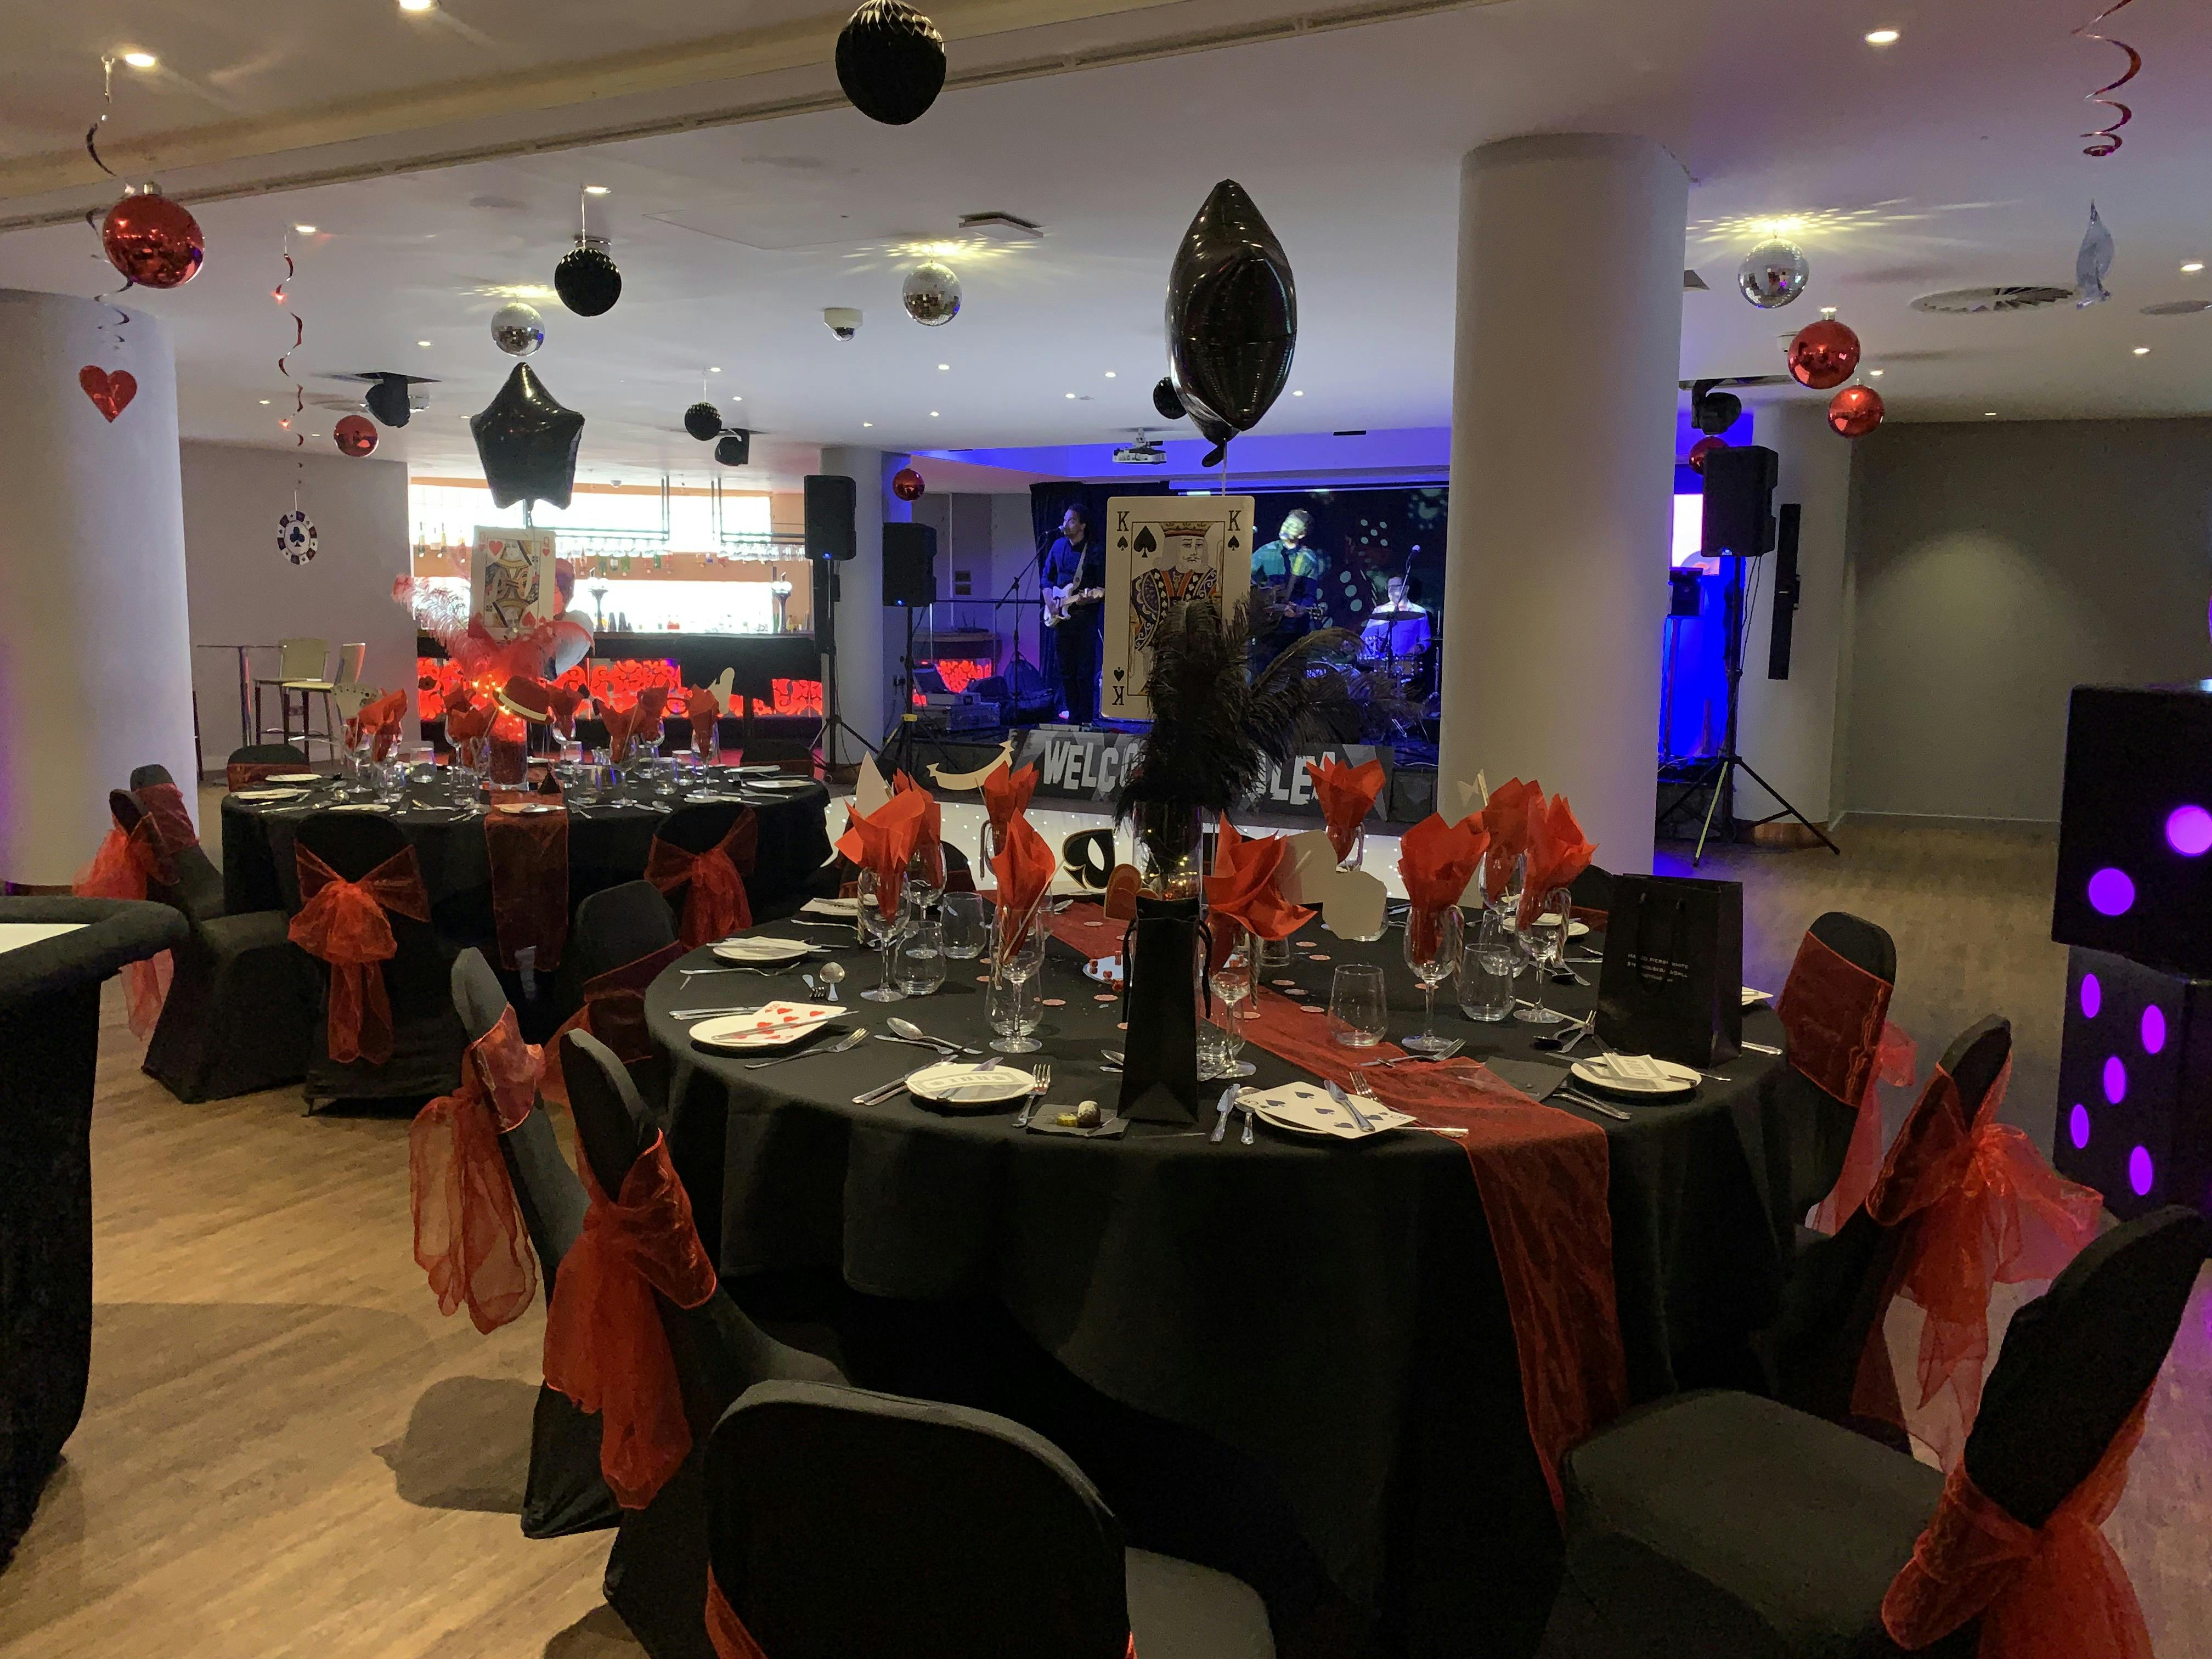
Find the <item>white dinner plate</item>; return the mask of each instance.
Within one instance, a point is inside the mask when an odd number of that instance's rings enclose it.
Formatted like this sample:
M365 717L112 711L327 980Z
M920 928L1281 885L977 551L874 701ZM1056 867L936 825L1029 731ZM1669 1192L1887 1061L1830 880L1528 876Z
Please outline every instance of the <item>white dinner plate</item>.
M817 1031L824 1023L850 1010L825 1006L777 1000L752 1013L720 1017L691 1025L690 1036L696 1044L726 1052L749 1052L784 1048Z
M264 802L293 799L305 793L299 788L261 788L233 793L230 798L240 801L254 802Z
M300 773L270 774L266 776L266 781L281 784L318 784L326 781L321 775L308 772Z
M714 769L719 770L726 771L738 777L753 777L775 775L781 770L776 763L754 763Z
M1691 1068L1654 1057L1644 1056L1661 1074L1657 1079L1645 1079L1621 1075L1612 1067L1609 1056L1589 1060L1576 1060L1571 1066L1571 1073L1577 1080L1614 1096L1651 1101L1682 1098L1693 1091L1700 1080L1699 1073Z
M747 781L746 787L753 790L780 793L801 792L815 787L811 779L793 778L755 778Z
M1267 1091L1240 1089L1237 1107L1250 1107L1260 1119L1274 1127L1299 1134L1356 1139L1415 1121L1410 1116L1363 1097L1354 1103L1372 1127L1362 1131L1347 1109L1338 1105L1322 1085L1295 1083Z
M372 801L347 803L334 805L326 810L335 812L362 812L387 814L393 810L390 805L383 802Z
M794 962L808 955L811 948L806 941L790 939L754 936L731 939L714 945L713 954L725 962L750 964Z
M921 1098L947 1104L976 1106L1009 1103L1030 1093L1035 1082L1030 1071L995 1061L985 1068L975 1063L948 1061L924 1067L907 1079L908 1091Z
M561 807L553 804L507 802L501 804L495 809L503 813L514 815L542 815L561 811Z

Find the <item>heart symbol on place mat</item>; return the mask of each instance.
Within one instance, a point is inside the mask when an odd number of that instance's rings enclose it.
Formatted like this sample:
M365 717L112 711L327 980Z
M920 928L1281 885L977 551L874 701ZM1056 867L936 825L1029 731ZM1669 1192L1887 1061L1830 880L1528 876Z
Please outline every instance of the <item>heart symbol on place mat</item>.
M87 366L80 370L79 382L86 394L109 422L112 422L134 398L137 387L135 377L127 371L118 370L112 374L96 366Z

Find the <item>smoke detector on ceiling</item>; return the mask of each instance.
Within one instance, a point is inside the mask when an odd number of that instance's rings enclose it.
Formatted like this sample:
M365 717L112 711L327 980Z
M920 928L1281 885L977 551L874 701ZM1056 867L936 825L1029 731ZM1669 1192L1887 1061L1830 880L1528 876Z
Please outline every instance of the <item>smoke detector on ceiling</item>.
M959 229L963 235L981 241L1010 243L1033 241L1043 238L1044 227L1006 212L995 210L961 216Z
M2075 299L2075 289L2043 285L2011 285L1986 288L1962 289L1922 295L1910 302L1915 311L1943 314L1972 314L2010 313L2056 306Z

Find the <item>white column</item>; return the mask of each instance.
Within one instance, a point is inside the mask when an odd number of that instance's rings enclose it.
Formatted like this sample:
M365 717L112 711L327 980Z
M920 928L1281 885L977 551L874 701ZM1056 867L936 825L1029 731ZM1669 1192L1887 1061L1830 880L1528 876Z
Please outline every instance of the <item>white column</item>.
M1484 772L1493 787L1516 775L1567 794L1605 869L1648 872L1652 852L1662 620L1666 609L1687 174L1656 142L1625 136L1548 135L1501 141L1469 153L1462 165L1449 529L1444 599L1439 809L1452 813L1459 785Z
M885 653L884 613L881 605L881 550L885 494L883 452L856 447L827 447L822 452L822 471L851 477L855 483L855 558L835 567L840 586L836 604L837 681L842 720L872 748L880 738L890 709ZM848 764L861 757L852 738L833 734L828 754Z
M99 326L115 319L113 308L71 296L0 289L0 448L8 482L0 527L0 878L29 885L65 885L88 860L110 823L106 797L138 765L161 763L194 798L191 694L175 374L169 338L155 319L134 307L119 349ZM79 384L86 366L129 372L137 392L115 421L108 422Z
M1776 450L1779 458L1776 507L1795 501L1802 506L1799 568L1802 601L1795 616L1790 678L1780 682L1767 678L1778 567L1772 559L1758 573L1759 597L1748 641L1739 706L1738 751L1815 824L1830 820L1844 615L1847 535L1852 442L1836 434L1826 422L1826 394L1767 404L1755 410L1755 441ZM1739 776L1735 787L1735 816L1756 819L1783 810L1753 779Z

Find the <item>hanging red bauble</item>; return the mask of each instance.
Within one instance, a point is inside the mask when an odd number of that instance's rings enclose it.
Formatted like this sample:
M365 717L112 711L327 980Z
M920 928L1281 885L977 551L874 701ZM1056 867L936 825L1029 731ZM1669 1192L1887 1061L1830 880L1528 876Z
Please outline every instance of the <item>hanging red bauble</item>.
M332 436L339 450L347 456L357 459L370 455L377 447L380 434L374 422L363 415L350 414L339 418L333 428Z
M1686 458L1686 465L1702 475L1707 457L1715 451L1731 447L1724 439L1717 435L1709 435L1700 439L1691 449Z
M1786 352L1789 371L1796 380L1811 389L1826 390L1842 385L1856 372L1861 356L1861 344L1853 330L1832 319L1824 319L1805 325L1792 340Z
M1828 406L1827 417L1832 428L1844 437L1856 439L1871 434L1881 422L1886 410L1880 394L1864 386L1852 386L1839 391Z
M157 289L173 289L190 281L200 267L205 249L201 230L187 209L161 195L157 187L150 183L137 192L126 195L110 208L100 228L103 248L116 270L138 285Z
M893 493L902 501L910 502L919 499L925 492L925 482L921 475L913 468L905 468L896 472L892 481Z

